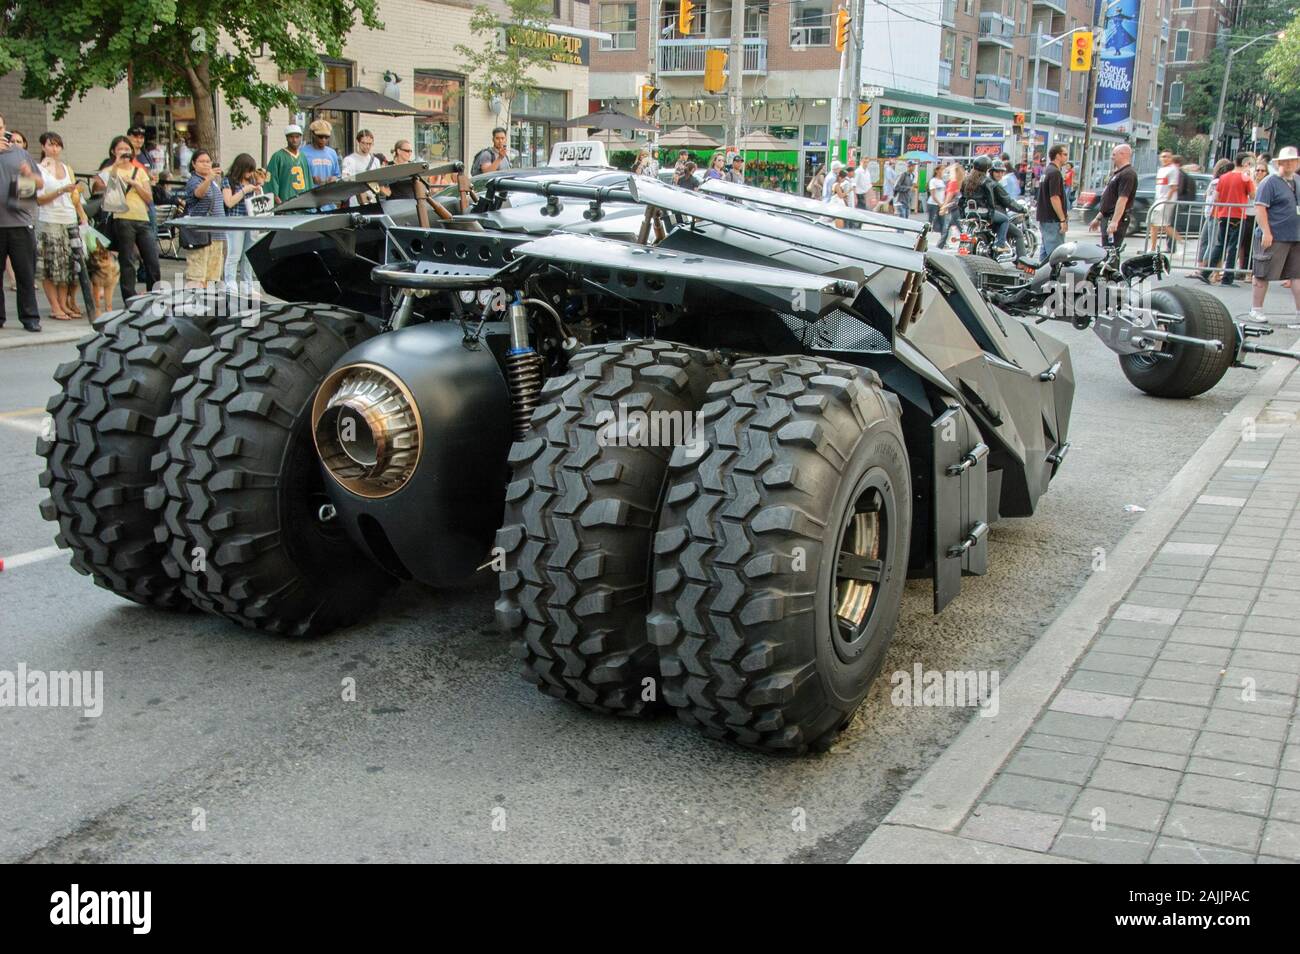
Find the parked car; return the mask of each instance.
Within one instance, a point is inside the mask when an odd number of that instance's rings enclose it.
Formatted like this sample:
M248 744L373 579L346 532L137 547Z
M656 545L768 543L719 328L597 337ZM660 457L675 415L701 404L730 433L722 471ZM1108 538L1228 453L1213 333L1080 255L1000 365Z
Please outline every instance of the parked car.
M1208 173L1193 172L1189 174L1195 184L1197 205L1189 207L1179 207L1173 226L1181 233L1199 231L1203 218L1203 201L1212 177ZM1146 227L1148 212L1154 201L1155 189L1155 173L1139 176L1137 192L1134 199L1134 210L1130 222L1130 233ZM1080 211L1084 222L1089 221L1096 215L1102 189L1080 191L1074 206L1075 210Z

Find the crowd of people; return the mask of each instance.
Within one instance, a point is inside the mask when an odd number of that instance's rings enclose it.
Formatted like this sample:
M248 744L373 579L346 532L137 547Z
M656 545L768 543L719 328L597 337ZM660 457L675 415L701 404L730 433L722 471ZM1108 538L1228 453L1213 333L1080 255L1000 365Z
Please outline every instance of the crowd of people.
M161 192L158 149L150 149L141 125L114 139L87 194L63 158L64 142L56 131L39 136L39 159L29 153L27 139L0 118L0 193L11 198L0 206L0 254L17 295L20 324L29 331L41 330L35 288L42 286L54 321L84 318L77 302L80 266L86 267L95 290L95 309L113 307L113 278L124 301L134 296L139 281L151 290L162 280L156 206L173 198ZM996 227L995 252L1006 252L1011 219L1030 210L1018 200L1031 198L1041 235L1043 261L1063 242L1075 193L1075 172L1064 145L1054 145L1043 159L1013 164L1007 154L933 163L923 189L916 160L884 159L878 177L872 161L840 162L815 170L806 194L826 204L828 218L842 229L847 223L835 210L857 208L906 218L923 214L945 249L952 226L973 205ZM1300 245L1295 198L1297 157L1290 146L1276 158L1244 152L1217 163L1206 195L1197 262L1202 282L1228 284L1253 261L1258 306L1269 281L1283 281L1300 298ZM184 156L188 178L179 200L188 216L260 216L318 185L414 158L411 140L398 139L388 157L376 151L373 133L359 129L352 152L343 157L331 144L332 124L319 118L308 126L309 144L295 122L284 128L285 145L262 167L242 152L224 172L213 152L189 143ZM241 294L254 295L254 277L246 254L261 233L234 228L224 231L181 229L185 287L221 286ZM1131 147L1121 143L1112 153L1112 169L1090 228L1100 231L1103 245L1121 244L1127 232L1137 190ZM1197 168L1167 150L1161 154L1147 239L1153 249L1164 235L1172 244L1179 241L1174 209L1196 195L1190 174ZM671 182L691 190L708 180L745 183L745 156L718 150L701 172L688 151L680 151ZM472 174L510 169L506 129L496 128L492 143L473 158ZM417 198L421 182L415 178L379 186L348 201L355 206L377 197ZM92 224L111 237L111 246L82 257L82 229ZM660 169L649 148L640 150L633 173L657 178ZM5 323L4 302L0 298L0 327Z
M78 302L81 269L85 269L95 302L92 315L115 306L115 290L122 302L136 295L141 283L149 291L163 281L158 226L158 205L175 204L191 216L259 216L317 185L413 158L412 142L403 138L394 145L391 160L374 150L375 138L367 128L357 131L354 150L343 158L331 145L332 126L320 119L309 125L310 144L304 144L303 128L293 123L284 128L285 144L262 169L250 155L240 152L225 171L212 151L187 143L184 155L186 180L178 195L164 190L157 146L150 150L143 127L134 126L110 142L107 156L86 188L63 158L64 140L53 130L40 136L39 158L33 156L22 133L7 129L0 115L0 193L13 197L0 205L0 254L17 296L20 325L32 332L42 330L35 289L43 287L52 320L74 320L86 317ZM253 271L246 254L262 233L249 229L209 230L181 228L178 241L185 261L184 287L218 287L247 296L256 295ZM401 197L415 187L404 181L349 200L355 205L379 194ZM109 244L89 253L82 238L88 226L109 239ZM0 299L0 327L5 324L4 302Z

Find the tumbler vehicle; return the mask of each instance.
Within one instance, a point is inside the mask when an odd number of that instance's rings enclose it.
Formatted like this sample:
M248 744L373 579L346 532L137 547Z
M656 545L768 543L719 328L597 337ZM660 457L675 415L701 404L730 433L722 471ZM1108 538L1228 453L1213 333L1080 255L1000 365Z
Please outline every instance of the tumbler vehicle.
M272 634L315 635L368 617L400 580L445 587L489 571L501 580L495 615L514 640L527 677L547 693L599 711L637 717L668 705L713 736L767 751L825 750L854 715L883 663L908 575L931 577L936 613L958 595L962 575L986 572L990 525L1002 516L1030 516L1066 456L1074 384L1068 351L1056 338L984 301L963 258L925 250L925 225L854 209L836 211L862 228L835 230L811 200L715 181L694 192L581 163L459 181L418 209L408 199L344 206L355 195L428 170L400 167L325 186L313 201L334 211L293 210L258 220L189 218L187 226L267 231L251 255L268 300L249 303L198 291L146 296L99 320L77 359L58 369L51 439L43 441L45 505L76 568L123 597L160 608L200 608Z

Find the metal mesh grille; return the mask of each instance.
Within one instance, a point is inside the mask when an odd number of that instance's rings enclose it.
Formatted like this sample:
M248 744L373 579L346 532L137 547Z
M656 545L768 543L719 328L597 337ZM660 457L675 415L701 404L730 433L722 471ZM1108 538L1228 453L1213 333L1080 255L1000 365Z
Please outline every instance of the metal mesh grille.
M837 309L815 322L808 322L791 314L783 312L780 316L794 334L808 347L814 350L854 351L873 353L890 353L892 349L888 338L876 329L848 312Z

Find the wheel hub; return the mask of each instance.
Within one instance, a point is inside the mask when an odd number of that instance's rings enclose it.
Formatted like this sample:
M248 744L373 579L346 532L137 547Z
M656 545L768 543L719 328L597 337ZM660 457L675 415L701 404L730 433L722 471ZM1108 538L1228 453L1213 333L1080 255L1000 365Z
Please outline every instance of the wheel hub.
M840 533L833 586L835 649L846 662L859 657L869 643L868 633L878 603L889 555L888 548L889 519L884 485L869 478L861 484Z

